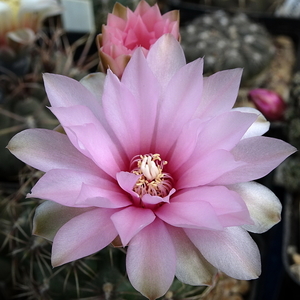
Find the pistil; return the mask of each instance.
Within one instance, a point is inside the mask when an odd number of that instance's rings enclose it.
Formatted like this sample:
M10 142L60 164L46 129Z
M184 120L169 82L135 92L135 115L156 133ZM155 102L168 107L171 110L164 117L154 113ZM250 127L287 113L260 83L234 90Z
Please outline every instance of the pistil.
M141 155L133 158L131 165L133 167L135 164L136 166L132 171L133 174L141 175L139 179L134 186L133 191L135 192L141 197L146 194L154 196L164 197L168 195L173 186L173 180L170 174L163 172L163 168L167 163L167 161L162 161L159 154L151 154L147 155Z

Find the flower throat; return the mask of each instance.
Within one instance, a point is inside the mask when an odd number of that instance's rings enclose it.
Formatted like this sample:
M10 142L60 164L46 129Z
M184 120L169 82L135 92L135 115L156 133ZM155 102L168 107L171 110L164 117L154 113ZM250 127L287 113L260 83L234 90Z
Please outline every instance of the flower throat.
M146 155L139 155L134 157L131 162L132 173L137 175L141 175L134 187L133 190L135 192L141 197L146 194L154 196L164 197L168 195L173 186L173 180L169 173L163 173L163 169L167 162L167 161L162 160L159 154L150 154Z

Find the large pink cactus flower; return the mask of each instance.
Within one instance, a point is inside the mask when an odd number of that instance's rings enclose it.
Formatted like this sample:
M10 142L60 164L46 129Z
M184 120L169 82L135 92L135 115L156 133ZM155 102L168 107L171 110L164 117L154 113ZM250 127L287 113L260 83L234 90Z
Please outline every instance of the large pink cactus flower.
M158 38L167 33L171 33L177 39L179 39L179 11L171 11L162 15L157 4L151 7L146 1L142 0L137 6L134 12L118 3L115 4L112 14L108 14L107 25L102 26L102 34L97 35L97 41L101 62L102 71L106 71L109 67L118 77L121 77L125 67L129 60L134 50L138 47L142 47L144 54L147 55L148 51Z
M253 181L264 176L295 151L294 147L278 139L261 136L268 128L268 124L257 110L249 108L232 109L238 90L242 71L238 69L219 72L207 78L202 75L202 58L186 65L183 52L177 40L170 34L162 37L152 46L146 58L140 48L135 51L124 72L121 80L109 70L106 77L101 73L89 76L80 82L60 75L45 74L44 80L52 111L60 121L66 134L44 129L29 129L17 134L9 143L8 148L16 157L45 173L33 188L29 196L48 200L38 207L34 220L34 233L53 241L52 254L52 265L57 266L90 255L118 240L127 250L126 262L128 277L134 287L149 299L156 299L167 292L175 276L184 283L195 285L210 285L216 272L220 270L232 277L245 280L259 277L260 271L260 256L258 248L247 231L262 234L280 220L281 205L279 200L269 189Z

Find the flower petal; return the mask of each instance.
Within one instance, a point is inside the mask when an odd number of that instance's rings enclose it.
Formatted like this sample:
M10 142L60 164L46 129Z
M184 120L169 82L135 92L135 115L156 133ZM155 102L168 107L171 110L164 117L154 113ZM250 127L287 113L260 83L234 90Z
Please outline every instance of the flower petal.
M250 126L251 126L256 119L258 115L251 113L243 113L236 111L230 111L219 115L211 119L206 125L200 133L198 138L197 145L195 149L195 153L199 158L207 153L218 149L222 149L230 151L241 139ZM191 158L195 160L194 155Z
M241 78L242 74L242 69L235 69L231 70L227 70L218 72L204 79L203 86L203 90L200 102L198 108L195 113L195 117L204 118L202 119L208 118L227 111L232 108L236 100L238 93Z
M281 203L275 194L270 190L264 186L258 183L254 182L247 182L229 186L228 188L238 193L242 197L246 204L250 213L251 218L256 223L253 225L244 225L243 228L251 232L258 233L262 233L268 230L276 224L281 220L281 215L282 207Z
M176 276L181 282L192 285L213 285L213 277L216 275L217 271L210 263L208 263L199 251L188 238L185 233L182 229L171 226L167 226L174 244L176 252Z
M170 154L170 158L168 158L168 167L171 173L178 169L180 166L186 162L194 151L197 144L198 136L201 131L205 125L203 121L199 119L194 119L184 125L180 134L178 137L174 148ZM186 155L181 155L184 153Z
M102 109L100 102L95 96L92 92L90 92L87 88L77 81L71 78L62 75L50 74L47 73L43 75L45 87L48 97L52 107L68 107L78 105L84 105L88 107L100 120L103 118Z
M120 168L125 168L124 156L121 150L112 139L110 134L106 130L90 110L84 106L74 106L72 107L52 107L51 110L57 117L64 128L69 138L75 147L86 156L90 158L102 169L114 178L116 172L120 171Z
M146 61L145 56L139 47L132 56L122 76L122 81L134 96L135 102L130 108L134 110L135 116L139 129L140 149L140 153L146 153L149 149L151 147L152 141L151 137L153 134L156 121L157 108L157 104L159 97L158 91L160 87L159 82L158 82ZM138 82L140 84L134 84Z
M220 174L227 174L231 170L237 169L238 167L242 168L246 163L236 161L233 155L229 152L225 150L217 150L202 157L197 160L190 160L190 163L185 164L175 172L174 177L179 179L178 180L175 187L178 190L184 188L194 187L207 184L212 182L220 176Z
M75 170L53 169L42 176L32 189L32 190L28 197L36 198L40 198L48 200L51 200L66 206L75 206L76 199L80 192L82 184L84 183L96 185L109 185L113 185L113 183L109 181L98 176L92 174L79 172Z
M128 157L132 157L138 153L140 148L140 139L139 116L136 112L139 107L138 101L130 91L112 72L108 70L103 97L103 106L107 120L121 144L126 152Z
M84 206L90 206L108 208L119 208L127 206L132 204L128 196L121 190L119 186L114 183L110 182L104 182L96 186L83 183L79 194L75 202L75 205L86 207Z
M168 195L164 197L149 195L151 194L146 194L142 196L142 202L145 204L154 204L164 203L162 202L168 203L170 202L170 198L176 191L173 187L168 194Z
M204 210L199 212L198 217L201 218L210 219L210 218L214 219L215 214L218 219L218 223L225 227L231 226L235 226L247 224L254 224L250 217L248 209L243 200L239 194L230 190L223 186L204 186L183 190L172 197L172 204L177 202L181 203L186 206L194 206L196 202L204 202L209 204L213 208L214 212L212 217L209 214L210 210L206 211Z
M99 102L102 101L102 98L104 83L106 76L105 74L100 72L95 72L97 73L91 73L87 75L80 80L80 83L85 87L91 92L93 93L96 98Z
M202 73L203 69L203 59L199 59L184 66L174 74L174 75L170 80L162 97L159 107L159 111L157 123L156 149L162 156L166 156L167 152L174 144L181 132L184 125L190 120L191 120L196 108L199 104L202 90L203 77Z
M113 75L109 71L105 92L103 98L103 103L107 119L110 125L123 146L129 157L131 157L137 153L146 153L151 147L153 134L155 126L157 106L159 85L148 65L141 49L137 49L131 59L123 74L121 82ZM139 84L134 83L139 82Z
M163 91L168 84L170 80L177 71L186 64L184 53L179 43L172 34L165 34L156 41L150 49L147 56L147 60L149 65L158 81L161 85Z
M155 220L155 216L152 210L138 207L131 206L113 214L111 218L118 232L122 242L124 248L134 236L145 227L150 224Z
M118 234L110 218L115 211L112 209L94 208L94 209L77 216L73 218L61 227L56 234L53 241L52 252L52 264L54 267L76 260L94 253L104 248L115 239Z
M45 201L36 208L33 220L33 229L32 234L43 237L53 242L54 237L59 229L66 223L74 217L79 215L94 208L81 208L67 207L51 201Z
M183 129L178 139L172 154L172 161L170 160L173 172L184 165L184 168L193 168L195 161L200 161L210 152L221 149L230 151L241 139L250 126L251 126L257 117L257 115L253 113L243 113L236 111L230 111L219 115L206 122L200 121L200 119L195 119L188 123ZM187 145L185 146L178 143L183 143ZM184 152L180 153L181 148ZM190 132L186 132L188 128ZM182 153L186 153L183 157ZM195 129L190 127L195 126ZM193 153L191 150L193 147ZM175 164L173 161L174 158Z
M233 111L237 111L249 113L253 113L257 115L257 119L256 120L250 127L244 135L243 138L249 138L255 136L260 136L267 132L269 130L270 124L262 114L261 112L253 108L249 107L236 107L238 108L234 108Z
M140 199L137 194L133 191L133 189L136 183L140 176L140 175L135 174L127 172L120 172L116 174L117 181L118 183L121 188L132 196L132 200L138 205L139 205Z
M163 222L156 218L154 222L147 226L134 236L130 242L127 252L126 261L127 270L129 279L135 289L142 293L146 297L151 300L154 300L164 295L168 290L171 285L174 278L176 265L176 257L173 243L169 233Z
M66 135L51 130L43 129L28 129L19 133L12 138L7 147L16 157L35 168L45 172L52 169L59 168L63 168L73 170L84 171L96 174L102 171L95 165L93 161L81 154L71 143Z
M187 235L206 259L209 262L214 266L229 276L238 279L243 280L256 279L260 274L261 270L260 255L258 247L248 233L244 229L237 227L229 227L222 231L201 230L191 229L186 229L185 231Z
M281 140L262 136L254 137L241 140L231 152L237 162L245 162L240 168L239 166L225 173L215 180L214 180L212 184L221 185L235 184L235 183L251 181L262 177L266 175L279 165L286 158L296 151L296 148Z
M162 220L167 223L176 227L193 228L200 228L204 229L207 228L217 230L222 230L223 227L219 221L213 208L208 202L202 201L189 201L188 203L182 202L174 202L172 201L168 204L163 205L156 210L155 209L155 214Z

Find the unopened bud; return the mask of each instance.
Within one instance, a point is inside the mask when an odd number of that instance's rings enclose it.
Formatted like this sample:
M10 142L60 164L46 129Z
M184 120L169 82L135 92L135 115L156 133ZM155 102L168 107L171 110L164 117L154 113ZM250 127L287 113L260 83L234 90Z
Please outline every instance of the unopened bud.
M258 110L262 112L262 113L267 119L271 121L275 121L282 120L284 117L284 113L286 108L286 104L280 95L273 91L266 89L258 88L251 90L248 94L248 96L249 100L253 102Z

